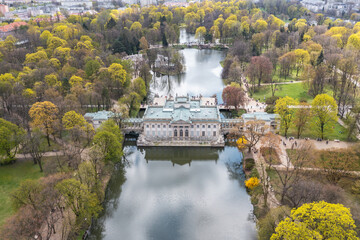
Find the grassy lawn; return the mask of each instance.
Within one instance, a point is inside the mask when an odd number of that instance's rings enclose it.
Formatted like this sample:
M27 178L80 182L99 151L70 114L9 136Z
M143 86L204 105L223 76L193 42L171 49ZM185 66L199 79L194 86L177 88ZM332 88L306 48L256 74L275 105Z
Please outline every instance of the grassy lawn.
M312 99L312 98L308 93L308 89L304 87L304 83L294 83L292 84L285 84L277 85L275 93L275 96L283 97L288 96L298 100L303 99L307 100L309 103ZM271 91L271 86L261 86L253 95L253 99L258 99L263 102L265 96L265 99L272 96Z
M299 72L299 76L297 77L296 75L296 71L295 70L287 77L286 78L286 79L282 77L280 77L279 71L276 71L275 75L273 75L273 79L278 82L286 82L297 81L301 80L300 77L302 73L302 71Z
M333 140L338 139L336 140L347 141L347 130L337 122L335 122L331 128L331 129L325 132L324 133L324 139ZM312 123L314 121L312 118L301 135L301 138L309 137L307 138L315 139L319 137L319 136L318 132L316 128ZM288 132L288 136L290 136L297 137L297 132L294 126L291 126ZM281 131L281 135L284 135L283 131L282 133Z
M261 153L265 160L268 164L277 165L281 164L281 162L278 153L273 149L269 147L261 147L260 149L260 153Z
M15 190L19 186L21 182L27 179L38 179L44 175L40 172L38 166L33 164L33 161L19 161L14 164L5 166L0 166L0 226L4 224L6 218L10 217L14 213L11 205L10 196L11 192Z
M349 163L349 164L345 170L352 171L360 171L360 159L356 152L354 152L350 150L341 151L317 150L312 150L311 154L312 158L310 161L304 162L304 167L319 168L323 168L323 165L321 161L321 156L323 156L326 160L330 157L335 157L335 159L340 159L347 158L343 155L345 154L353 160L353 161ZM294 164L296 164L294 161L294 156L295 158L297 149L288 149L286 150L291 162Z

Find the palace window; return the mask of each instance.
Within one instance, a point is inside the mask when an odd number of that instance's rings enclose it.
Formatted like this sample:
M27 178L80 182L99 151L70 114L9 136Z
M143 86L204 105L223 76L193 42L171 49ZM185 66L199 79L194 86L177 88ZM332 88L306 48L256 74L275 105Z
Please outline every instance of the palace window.
M185 133L185 137L188 137L189 136L189 132L186 128Z
M205 125L201 126L204 128L205 128Z
M212 127L210 126L212 125L208 125L208 128Z
M212 126L215 128L216 128L216 125Z
M174 137L177 137L177 129L175 129L174 132Z
M202 131L202 135L204 138L205 135L205 131Z
M180 137L183 137L183 130L181 128L180 133Z
M214 131L213 134L214 138L216 135L216 131Z

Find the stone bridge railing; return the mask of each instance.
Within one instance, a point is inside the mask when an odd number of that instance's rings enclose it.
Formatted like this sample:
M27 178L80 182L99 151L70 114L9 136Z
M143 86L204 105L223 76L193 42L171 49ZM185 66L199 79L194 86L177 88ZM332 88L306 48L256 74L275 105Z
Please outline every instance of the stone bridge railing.
M127 118L129 119L124 119L122 122L121 127L123 131L123 132L128 134L130 133L134 133L138 134L142 133L143 129L143 119L141 118Z
M230 132L230 130L234 128L238 125L243 123L243 120L241 119L221 119L221 129L223 134L226 134Z

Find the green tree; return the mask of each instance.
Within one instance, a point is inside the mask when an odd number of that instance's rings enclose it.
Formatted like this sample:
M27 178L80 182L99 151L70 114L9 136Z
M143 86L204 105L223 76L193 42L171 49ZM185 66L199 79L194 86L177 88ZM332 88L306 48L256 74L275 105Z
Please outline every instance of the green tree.
M356 226L349 209L340 204L333 204L322 201L312 203L304 204L300 207L292 210L290 217L280 222L277 227L274 234L271 236L271 240L281 240L286 239L286 240L309 239L348 239L358 240L355 230Z
M134 92L130 92L132 93L126 95L119 100L119 103L122 104L126 105L126 106L128 110L128 115L131 117L135 117L137 114L140 108L141 101L141 97L138 93Z
M126 81L126 77L127 75L126 71L121 64L117 63L112 63L108 69L108 70L111 75L111 80L122 85L124 85Z
M336 102L334 98L326 94L320 94L316 96L312 102L312 113L314 117L315 121L314 122L316 128L319 133L319 138L320 136L323 140L324 138L324 132L332 130L331 126L333 126L337 120L338 119L337 114L337 107L338 109Z
M97 217L102 208L98 199L97 194L90 192L86 185L83 184L79 181L75 179L65 179L56 185L56 188L60 193L63 197L64 202L65 206L70 208L76 217L76 225L80 226L84 223L90 224L92 217Z
M28 179L24 181L23 181L17 189L11 194L12 203L13 209L17 210L26 205L30 205L34 210L38 210L39 206L39 202L40 202L44 199L40 199L40 194L43 189L43 187L38 180L34 180Z
M85 72L88 77L89 77L98 72L101 66L101 64L96 60L90 60L86 62L85 67Z
M20 145L22 142L25 135L25 131L21 128L14 124L1 118L0 119L0 164L5 164L15 160L15 156L18 150Z
M131 87L134 92L138 93L141 98L145 98L145 97L147 93L147 92L144 80L140 77L136 78L136 79L132 81L132 85Z
M287 136L288 130L292 124L293 118L295 114L295 110L296 109L291 106L298 105L297 101L290 97L286 96L286 97L281 98L276 101L274 113L278 113L281 119L281 127L284 131L285 136Z
M279 207L270 209L268 213L262 218L259 219L258 226L259 231L258 232L258 236L259 240L269 240L271 236L275 231L277 223L290 215L290 208L286 206L283 206Z
M102 156L105 161L111 161L116 162L120 161L123 153L122 150L122 146L123 136L120 129L113 120L109 120L105 122L98 128L93 140L96 149L98 149Z

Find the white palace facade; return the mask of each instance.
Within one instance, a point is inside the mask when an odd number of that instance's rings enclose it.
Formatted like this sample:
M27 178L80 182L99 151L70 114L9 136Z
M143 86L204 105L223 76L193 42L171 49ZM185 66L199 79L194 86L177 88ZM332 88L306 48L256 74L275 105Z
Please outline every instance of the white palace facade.
M138 146L179 146L183 145L200 146L224 146L224 138L221 132L221 115L215 98L210 98L200 97L200 98L185 96L186 97L155 98L153 104L146 109L142 121L143 130L139 137L138 142Z
M145 110L143 118L130 118L121 120L121 128L125 134L134 134L138 135L137 142L137 146L193 146L216 147L223 147L225 144L224 135L232 131L234 127L238 127L242 131L247 122L257 120L262 122L265 127L266 131L278 132L280 126L277 114L269 114L265 112L244 113L241 118L228 119L223 117L220 113L220 107L214 97L201 97L178 96L174 97L158 97L154 99L152 105L144 106ZM95 128L105 121L109 118L115 117L114 113L106 111L101 111L96 113L89 113L85 114L86 119L93 124Z

